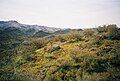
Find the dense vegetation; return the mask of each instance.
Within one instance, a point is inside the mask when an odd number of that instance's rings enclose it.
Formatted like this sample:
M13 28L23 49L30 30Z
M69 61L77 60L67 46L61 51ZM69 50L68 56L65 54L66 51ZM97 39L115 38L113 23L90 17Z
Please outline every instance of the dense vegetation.
M86 29L82 31L74 30L75 31L70 30L69 32L65 33L64 32L56 35L47 36L43 37L39 36L35 37L28 37L20 35L20 34L15 37L13 37L8 31L8 36L6 33L5 36L7 36L3 38L1 34L0 41L0 81L120 81L120 29L115 25L103 25L105 26L100 26L97 28L90 29ZM3 34L3 32L0 32L1 33Z

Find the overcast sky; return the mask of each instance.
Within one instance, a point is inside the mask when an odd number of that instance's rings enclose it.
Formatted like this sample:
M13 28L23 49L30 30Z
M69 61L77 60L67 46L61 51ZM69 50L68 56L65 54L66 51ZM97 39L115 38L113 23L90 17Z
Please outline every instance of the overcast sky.
M28 24L34 24L50 26L54 27L69 28L79 28L94 27L99 25L108 24L117 24L120 28L120 0L0 0L0 20L16 20L21 23Z

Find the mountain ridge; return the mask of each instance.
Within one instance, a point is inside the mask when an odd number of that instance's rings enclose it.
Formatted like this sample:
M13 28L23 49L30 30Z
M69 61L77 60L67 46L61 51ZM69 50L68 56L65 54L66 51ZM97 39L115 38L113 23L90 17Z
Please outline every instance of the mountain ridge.
M4 29L8 28L13 27L17 28L23 31L28 31L30 29L34 29L35 31L35 33L39 31L49 32L50 33L54 33L55 31L62 30L60 28L50 27L38 25L34 25L22 24L14 20L9 20L11 21L0 21L0 29Z

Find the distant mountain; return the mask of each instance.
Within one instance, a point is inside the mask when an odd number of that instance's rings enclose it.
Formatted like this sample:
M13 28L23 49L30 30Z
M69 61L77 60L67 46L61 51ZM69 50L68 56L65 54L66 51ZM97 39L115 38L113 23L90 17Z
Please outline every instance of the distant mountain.
M11 20L13 21L0 21L0 52L4 52L4 50L11 49L15 48L15 47L23 42L23 40L24 40L28 37L41 37L48 36L52 34L57 31L62 30L59 28L49 27L45 26L35 25L30 25L18 23L19 22L15 21Z
M12 20L10 21L0 21L0 30L11 29L9 30L13 29L17 29L23 32L24 34L29 35L33 35L40 31L46 32L49 33L53 33L62 29L58 28L50 27L45 26L35 25L30 25L18 23L17 21Z
M11 37L22 36L29 36L42 37L52 35L64 34L68 33L72 31L82 31L82 29L68 29L70 28L66 29L62 29L53 27L42 26L38 25L32 25L22 24L16 21L12 20L10 21L0 21L0 33L1 33L0 37L2 37L2 39L4 35L7 35ZM5 36L4 39L5 38L6 38Z

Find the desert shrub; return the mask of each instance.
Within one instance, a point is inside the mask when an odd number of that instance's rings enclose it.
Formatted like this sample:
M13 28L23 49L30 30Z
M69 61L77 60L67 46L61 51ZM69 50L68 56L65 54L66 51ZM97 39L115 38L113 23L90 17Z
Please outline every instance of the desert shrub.
M120 59L120 55L119 51L120 53L119 43L115 41L106 41L106 43L104 44L105 45L100 48L101 50L99 52L99 56L100 56L106 59L108 64L109 64L109 67L119 67L120 66L120 62L118 61L120 61L119 57ZM114 46L113 47L113 45L114 45Z
M32 43L32 45L36 46L37 49L40 48L44 47L47 43L47 41L43 38L37 38L39 39L35 39Z
M30 61L31 61L35 62L37 59L37 57L33 55L28 55L25 59L25 60Z
M111 66L115 67L119 67L120 65L120 58L119 60L120 57L115 57L111 58L110 62Z
M77 47L75 48L74 48L69 51L72 58L75 59L73 58L79 55L81 50L79 49L81 48Z
M103 45L104 41L104 37L102 36L95 36L93 40L92 40L90 44L92 45L99 46Z
M120 32L118 27L116 26L118 25L112 24L110 25L105 25L102 27L103 26L99 26L97 29L100 34L101 32L101 35L106 36L107 36L108 39L115 40L119 40L120 38Z
M0 81L26 81L25 78L26 77L22 77L18 75L14 74L14 70L10 69L12 70L0 70Z
M50 60L55 59L55 58L54 54L50 53L47 53L43 56L46 58Z
M58 45L53 45L51 46L47 46L49 47L45 48L46 51L51 53L52 52L57 51L62 48Z
M109 75L103 79L106 81L119 81L120 79L120 69L118 68L112 68L114 67L110 68L110 66L108 70Z
M102 56L107 55L112 53L112 55L113 53L115 57L116 53L117 55L119 51L118 48L119 50L119 45L120 45L118 41L109 40L105 40L102 45L103 46L99 47L98 55Z
M67 41L62 37L65 35L58 35L60 36L55 36L53 40L53 41L57 42L58 41L63 42Z
M105 60L99 59L93 59L90 64L89 68L86 70L90 73L91 71L92 73L95 72L99 73L100 72L106 72L107 70L107 63L105 63Z
M98 26L97 31L100 33L107 32L107 26L105 25L101 26Z
M68 41L72 42L73 41L77 42L78 41L82 41L83 40L82 37L83 37L81 33L82 32L76 31L72 31L66 34L60 35L55 37L55 38L52 40L56 42L57 41L63 42Z
M26 60L22 58L20 59L16 62L16 67L20 67L19 66L26 63Z
M98 73L101 72L105 72L107 68L107 65L106 60L103 59L90 56L85 56L87 55L82 56L78 55L76 56L73 57L73 58L75 61L75 63L79 63L80 64L79 67L83 70L89 73L93 73L94 72Z
M112 40L116 39L119 40L120 38L119 30L117 26L118 25L113 25L115 24L111 25L108 25L107 28L107 35L109 39L114 39Z
M83 31L84 36L92 36L94 32L93 31L92 29L87 29Z
M77 39L71 39L66 42L68 43L72 43L77 42Z
M77 31L71 31L71 32L65 35L64 38L65 40L76 39L78 41L82 40L82 37L81 32Z

